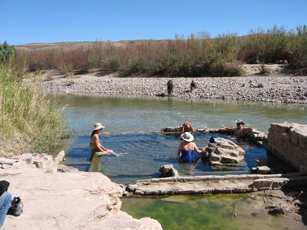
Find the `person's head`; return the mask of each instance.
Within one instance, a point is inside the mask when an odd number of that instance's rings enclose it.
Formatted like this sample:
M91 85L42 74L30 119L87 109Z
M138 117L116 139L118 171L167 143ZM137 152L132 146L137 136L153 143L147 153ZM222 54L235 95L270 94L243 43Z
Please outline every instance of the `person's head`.
M236 119L236 123L237 127L243 127L244 123L242 120L238 119L237 121Z
M95 123L94 126L94 130L93 128L92 135L91 136L96 133L97 133L101 132L104 127L105 129L105 126L102 126L101 123Z
M192 142L194 140L194 136L189 132L187 132L183 133L180 137L182 139L187 142Z
M188 130L191 129L191 124L189 122L185 122L184 126L186 126L184 128Z

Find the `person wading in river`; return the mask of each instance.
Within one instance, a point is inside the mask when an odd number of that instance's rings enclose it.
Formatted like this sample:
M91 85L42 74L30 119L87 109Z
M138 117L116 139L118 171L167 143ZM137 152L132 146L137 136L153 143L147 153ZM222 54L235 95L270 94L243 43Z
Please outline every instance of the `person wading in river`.
M199 154L201 154L207 147L207 146L201 149L203 150L199 150L197 146L193 141L194 141L194 136L189 132L185 132L179 137L185 141L183 143L182 141L179 145L177 153L177 157L179 162L182 163L193 163L193 151L195 151Z

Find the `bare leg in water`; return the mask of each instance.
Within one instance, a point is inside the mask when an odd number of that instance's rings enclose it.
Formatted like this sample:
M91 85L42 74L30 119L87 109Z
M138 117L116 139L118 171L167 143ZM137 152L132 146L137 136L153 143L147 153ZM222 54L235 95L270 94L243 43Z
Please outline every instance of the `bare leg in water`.
M124 153L116 153L112 150L110 149L106 149L105 154L112 154L118 157L121 156L128 154L126 153L128 152Z

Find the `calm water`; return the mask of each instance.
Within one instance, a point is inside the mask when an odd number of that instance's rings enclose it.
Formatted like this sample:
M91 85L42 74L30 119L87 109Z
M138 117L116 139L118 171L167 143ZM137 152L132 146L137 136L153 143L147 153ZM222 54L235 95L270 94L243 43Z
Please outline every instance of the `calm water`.
M159 176L159 168L165 164L173 164L181 175L235 174L249 173L251 167L257 166L254 160L267 156L265 150L247 143L240 143L246 152L245 161L240 166L229 169L213 169L201 161L196 165L178 164L176 154L179 143L179 136L153 134L152 131L159 131L165 127L173 127L181 125L184 121L190 121L194 128L219 128L223 125L230 127L234 125L235 119L241 119L245 121L245 126L255 128L260 131L267 132L271 123L284 121L306 123L307 113L306 107L297 105L251 104L239 102L209 101L201 101L197 100L185 101L174 98L107 97L79 96L65 95L57 98L62 105L68 105L66 112L71 126L76 133L76 137L70 140L63 147L67 155L65 163L86 171L90 168L90 160L89 137L94 123L99 122L106 126L100 137L102 145L119 153L128 153L122 157L108 156L103 156L99 170L110 177L112 181L119 183L133 183L137 180ZM198 147L206 146L212 134L196 134L195 141ZM194 160L198 157L195 152Z
M151 132L160 130L165 127L172 126L178 126L186 121L190 121L194 128L221 128L221 125L234 126L235 119L241 119L245 121L245 126L255 128L260 131L267 133L271 123L292 122L307 124L307 106L214 101L184 101L173 98L143 98L70 96L59 96L59 102L63 105L67 105L67 117L77 136L69 140L66 144L53 153L57 154L63 148L67 154L65 163L86 171L90 168L89 136L95 122L101 122L106 127L103 134L99 136L103 145L120 153L129 152L123 157L105 156L101 159L100 171L110 177L112 181L120 183L133 183L138 179L157 177L160 166L164 164L173 164L181 175L200 175L233 173L237 174L248 173L250 168L256 165L254 160L266 156L265 150L244 142L240 145L246 150L245 161L242 165L227 170L219 169L215 171L200 161L195 168L191 165L177 163L176 158L177 147L179 143L178 136L172 135L158 135ZM122 210L137 218L148 216L158 220L164 229L263 229L305 229L304 225L290 220L285 217L274 217L266 214L266 210L254 211L250 208L249 200L242 196L215 195L202 197L184 196L176 196L164 198L123 198L123 205ZM195 143L200 147L206 146L211 134L195 134ZM238 218L233 217L233 206L236 205ZM122 132L128 132L124 136Z
M220 168L213 169L201 161L197 164L186 164L178 163L176 155L179 143L179 135L140 134L119 135L115 135L101 136L100 138L103 144L118 153L128 153L118 158L113 155L103 157L100 166L101 172L108 176L113 182L125 184L133 183L137 180L159 177L160 173L158 171L161 166L165 164L173 164L181 176L194 175L209 175L216 174L220 175L231 174L249 174L251 167L258 166L254 159L266 157L266 151L262 148L246 143L241 144L246 153L244 162L237 166L231 167L226 169ZM72 165L83 171L88 171L90 167L90 158L91 154L88 147L89 143L89 136L78 136L74 141L71 148L67 154L65 163ZM195 142L200 148L207 145L212 134L195 134ZM195 161L200 155L194 152ZM214 135L217 137L224 137L229 138L228 136Z

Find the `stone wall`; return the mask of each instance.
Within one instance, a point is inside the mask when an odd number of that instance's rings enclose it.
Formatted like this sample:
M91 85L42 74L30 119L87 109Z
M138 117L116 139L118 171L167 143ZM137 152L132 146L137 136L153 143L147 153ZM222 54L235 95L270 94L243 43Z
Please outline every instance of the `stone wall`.
M266 149L273 154L291 166L298 171L302 173L307 173L306 169L307 163L307 125L300 124L294 123L290 123L284 122L286 123L272 123L270 129L269 127L269 132L268 136Z

